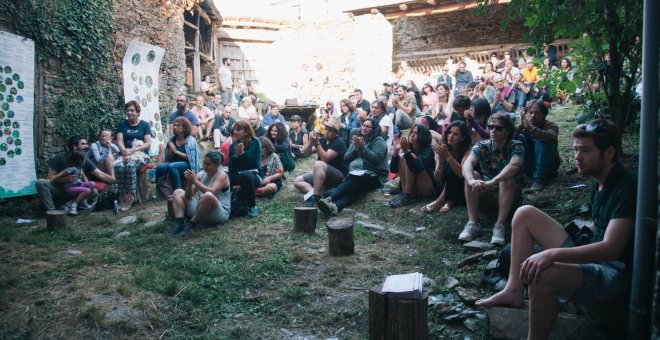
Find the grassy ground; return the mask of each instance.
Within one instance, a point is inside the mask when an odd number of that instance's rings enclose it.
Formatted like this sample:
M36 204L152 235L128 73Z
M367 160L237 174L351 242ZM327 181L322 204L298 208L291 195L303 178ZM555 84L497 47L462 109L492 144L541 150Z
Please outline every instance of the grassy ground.
M485 296L491 292L478 283L486 261L461 267L456 264L472 253L455 240L466 220L466 207L457 207L448 213L423 216L416 213L426 202L395 210L387 207L381 195L374 192L341 214L403 232L373 231L355 225L355 256L331 258L327 253L327 235L322 214L315 235L292 234L292 209L303 201L289 180L274 199L261 199L257 202L262 214L257 219L237 218L222 226L196 229L192 236L184 239L167 235L171 223L165 220L166 206L164 201L149 202L119 216L136 216L138 222L123 226L112 212L91 213L68 219L68 228L54 232L47 232L44 218L34 212L35 201L20 199L0 202L0 221L0 338L68 338L113 337L157 338L172 337L234 338L320 338L363 339L368 337L368 289L384 280L387 275L419 271L432 280L427 286L432 295L450 293L444 282L454 276L463 288L476 296ZM523 202L543 209L562 222L572 219L587 195L587 189L569 190L568 186L589 181L577 176L572 159L570 132L574 126L574 108L551 111L550 119L559 123L561 131L560 148L563 161L558 179L541 193L524 193ZM447 308L429 308L429 326L432 338L486 338L487 320L476 318L476 331L470 331L461 323L449 323L442 320ZM638 136L627 136L625 147L636 167ZM482 226L491 226L495 216L481 213ZM37 219L33 224L15 224L17 217ZM311 160L299 164L296 174L310 168ZM68 249L82 251L76 255L65 254ZM480 241L488 242L490 235L487 231Z

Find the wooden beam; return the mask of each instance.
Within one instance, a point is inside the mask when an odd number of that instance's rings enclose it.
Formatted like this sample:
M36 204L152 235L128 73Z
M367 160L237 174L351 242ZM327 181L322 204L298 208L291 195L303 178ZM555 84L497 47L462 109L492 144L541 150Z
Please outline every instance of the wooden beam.
M193 88L196 93L200 91L201 75L200 54L199 56L200 51L199 47L200 43L200 32L198 29L195 33L195 49L193 57ZM199 28L201 15L197 15L197 25ZM197 9L201 10L200 8Z
M238 27L252 27L277 30L281 29L286 28L286 26L277 24L262 22L242 21L226 20L221 24L224 26L230 26L235 28Z
M197 26L190 22L186 20L184 20L184 25L192 28L196 30L199 30L198 26Z

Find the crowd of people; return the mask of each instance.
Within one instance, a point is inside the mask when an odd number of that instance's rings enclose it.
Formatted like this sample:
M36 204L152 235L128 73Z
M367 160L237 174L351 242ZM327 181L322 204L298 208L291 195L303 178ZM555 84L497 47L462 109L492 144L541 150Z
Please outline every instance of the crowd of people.
M168 117L169 140L161 146L155 173L157 183L168 181L172 188L171 198L175 220L171 234L187 235L199 224L222 224L230 218L236 203L244 205L248 217L258 217L257 197L276 195L295 168L297 160L317 154L310 172L296 176L291 183L302 194L301 203L333 217L368 193L387 185L397 196L388 203L391 210L425 199L429 203L421 207L422 214L448 211L460 205L467 205L467 221L457 238L464 243L479 238L483 230L477 219L480 200L497 204L497 215L489 242L500 247L506 243L506 224L524 185L533 191L543 190L557 174L560 162L558 151L559 126L548 119L551 99L548 92L535 86L545 70L539 70L525 54L515 63L507 51L501 61L495 54L481 71L467 55L456 66L450 58L437 79L418 85L411 78L399 83L385 82L370 102L358 88L336 105L329 99L309 123L294 115L288 123L273 103L263 116L255 110L251 94L242 98L236 115L230 103L225 69L231 62L223 59L220 84L204 92L213 99L205 105L205 96L199 95L190 109L186 95L178 95L176 110ZM591 200L594 217L592 244L580 246L560 225L535 207L525 206L515 211L512 226L511 274L505 290L476 304L521 306L523 283L530 286L530 334L547 334L557 309L556 294L578 301L599 301L605 298L621 298L626 284L634 207L635 176L625 171L617 160L622 136L609 122L601 120L575 127L573 141L578 172L594 179ZM47 209L56 209L54 198L70 198L69 215L91 207L97 191L115 185L121 210L128 210L135 202L137 175L149 162L144 153L152 144L151 126L140 118L140 104L131 100L125 105L126 118L117 124L115 145L109 130L104 130L86 154L86 139L72 136L67 152L49 161L48 178L37 181L38 194ZM202 155L198 142L212 137L214 149ZM557 57L548 51L546 67L554 67ZM539 242L545 251L532 255L532 242ZM568 70L571 61L562 58L559 67ZM609 283L595 287L601 279Z

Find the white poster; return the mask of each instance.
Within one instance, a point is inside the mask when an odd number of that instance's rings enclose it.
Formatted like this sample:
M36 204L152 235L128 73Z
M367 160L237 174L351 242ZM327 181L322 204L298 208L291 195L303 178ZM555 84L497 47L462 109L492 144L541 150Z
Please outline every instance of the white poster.
M35 49L34 41L20 36L0 31L0 198L28 195L36 193L35 187L36 177L33 131L34 127L34 93Z
M137 101L141 106L140 118L145 121L149 122L152 130L155 134L155 141L151 146L150 152L153 156L158 153L158 146L163 143L163 128L161 125L161 116L159 104L159 72L160 66L165 50L159 47L134 40L130 42L123 60L123 69L124 95L126 102L133 100Z

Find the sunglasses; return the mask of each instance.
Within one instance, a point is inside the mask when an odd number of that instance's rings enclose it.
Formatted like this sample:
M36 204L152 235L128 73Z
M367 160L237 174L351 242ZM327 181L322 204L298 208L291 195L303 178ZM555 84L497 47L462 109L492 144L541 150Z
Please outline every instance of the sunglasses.
M503 130L504 130L505 127L501 125L487 125L487 128L490 130L494 130L500 132Z
M594 123L588 123L586 124L582 124L577 126L577 128L585 131L589 133L606 133L606 131L604 127L598 124Z

